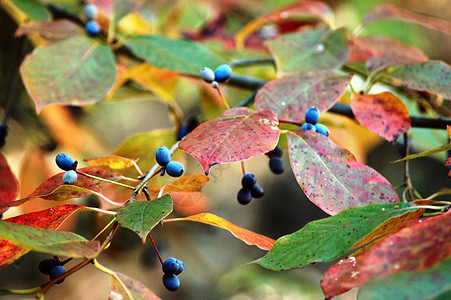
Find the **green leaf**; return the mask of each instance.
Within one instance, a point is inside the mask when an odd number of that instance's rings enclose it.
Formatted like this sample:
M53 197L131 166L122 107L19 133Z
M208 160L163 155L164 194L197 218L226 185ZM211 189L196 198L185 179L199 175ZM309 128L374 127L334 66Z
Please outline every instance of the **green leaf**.
M144 240L148 233L164 218L172 212L173 207L173 203L170 195L165 195L159 198L149 201L137 201L130 203L118 210L116 218L121 226L132 230L138 234Z
M106 96L112 87L116 79L116 63L111 49L95 39L89 38L83 35L52 44L49 46L37 48L34 52L26 57L20 69L23 81L31 97L35 103L38 114L42 108L52 104L83 105L97 102Z
M302 30L294 33L282 35L279 37L266 43L269 47L276 61L279 76L292 73L301 73L312 70L329 69L339 68L345 63L348 55L346 41L346 31L343 29L338 29L334 31L329 29L314 29L310 30Z
M181 73L198 75L203 67L215 68L220 65L226 63L226 61L198 43L192 41L180 39L173 39L157 35L145 35L132 38L128 42L134 53L156 67L176 71Z
M51 19L51 15L47 10L43 4L38 1L34 0L11 0L12 3L24 13L26 14L31 21L39 21L37 22L50 21Z
M407 155L407 156L401 159L399 159L393 162L399 162L427 156L431 155L445 151L447 151L451 149L451 143L445 145L428 150L420 153Z
M363 299L368 300L375 299L443 299L450 299L444 296L451 296L451 259L447 259L434 267L426 270L415 272L401 272L385 277L377 277L369 282L364 286L360 288L358 295L358 299Z
M59 231L45 229L24 225L1 221L0 224L0 237L17 245L35 251L70 257L95 257L99 248L99 241L89 241L82 237L71 232Z
M408 203L387 203L385 204L372 204L362 207L352 207L334 216L308 223L305 227L292 234L284 236L278 239L270 251L263 257L253 262L260 264L266 268L278 271L302 267L313 262L318 262L329 261L339 257L348 251L356 247L363 241L368 241L384 234L397 228L407 219L418 218L421 213L412 213L420 208ZM395 219L406 214L405 218ZM376 230L378 234L372 234Z

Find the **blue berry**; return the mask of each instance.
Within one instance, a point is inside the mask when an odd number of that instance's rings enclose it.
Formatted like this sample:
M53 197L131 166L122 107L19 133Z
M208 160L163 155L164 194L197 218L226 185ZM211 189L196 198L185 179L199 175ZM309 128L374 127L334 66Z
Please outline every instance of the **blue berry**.
M174 275L178 275L183 272L184 268L184 264L183 261L179 260L177 260L178 264L178 268L174 273Z
M224 65L220 65L214 72L215 78L214 80L218 82L223 82L227 81L230 77L232 73L232 70L230 66L226 64L222 64Z
M172 177L179 177L183 174L184 170L184 165L177 161L170 161L166 166L165 168L168 175Z
M305 121L314 125L318 122L320 116L320 112L318 108L314 106L312 106L306 111L305 116Z
M190 131L189 130L187 126L186 125L182 125L178 131L176 137L178 141L182 140L185 136L189 134Z
M72 170L68 170L70 171L65 172L62 179L63 179L64 184L74 184L76 181L78 176L76 172L77 171Z
M251 173L246 173L243 177L241 182L243 187L247 189L250 189L255 183L256 185L256 177Z
M68 154L64 153L61 153L57 155L55 161L59 168L66 171L73 170L76 168L77 164L77 162L72 159Z
M163 284L167 290L168 289L170 291L176 291L180 286L180 281L176 275L172 274L164 274L163 277Z
M324 135L328 137L330 133L328 128L325 125L318 123L315 125L316 131L317 132Z
M2 123L1 125L0 123L0 147L3 147L5 145L6 141L6 137L8 133L8 128L6 124Z
M92 36L96 36L100 31L100 26L95 20L91 20L87 22L85 28L88 35Z
M250 191L253 198L262 198L264 195L264 190L260 185L256 184L250 188Z
M212 83L215 79L215 74L213 70L207 67L203 67L205 68L202 68L200 74L201 72L201 77L204 81L208 83Z
M302 130L308 131L312 131L316 132L316 130L315 125L314 125L310 123L304 123L301 127Z
M282 174L284 171L284 166L283 162L281 158L277 156L274 156L270 158L269 163L270 170L275 174Z
M91 4L86 5L84 9L84 16L87 18L85 19L91 20L96 19L98 14L98 9L96 5L91 3Z
M173 257L172 257L165 260L162 266L162 269L165 274L175 274L179 267L179 264L177 259Z
M272 155L278 157L282 157L283 155L283 151L281 147L277 146L273 149L275 150L272 150Z
M218 87L218 82L217 81L213 81L211 84L213 88L217 89Z
M163 146L161 147L159 147L156 151L156 155L155 153L156 160L159 165L164 167L170 162L171 158L171 154L168 148Z
M54 267L51 270L49 275L51 280L52 280L57 277L61 275L66 272L65 268L62 266L58 265ZM56 282L56 284L59 284L63 282L65 278L62 279Z
M38 268L40 272L46 275L49 275L53 267L57 266L58 264L55 260L50 258L48 258L41 260L39 263Z
M245 205L246 205L251 202L252 198L251 192L250 190L246 188L241 188L243 189L240 189L237 195L237 199L240 204Z

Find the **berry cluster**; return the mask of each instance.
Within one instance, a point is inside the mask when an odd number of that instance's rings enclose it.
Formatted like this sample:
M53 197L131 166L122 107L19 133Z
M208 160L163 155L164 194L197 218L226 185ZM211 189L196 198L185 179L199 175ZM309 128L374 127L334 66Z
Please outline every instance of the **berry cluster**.
M224 65L220 65L213 73L213 70L207 67L202 68L201 71L201 77L205 82L210 83L211 83L214 88L218 88L218 83L226 82L230 77L232 73L232 70L230 66L226 64L222 64Z
M244 205L249 204L253 197L254 198L260 198L264 196L264 191L262 187L260 185L256 184L256 177L251 173L246 173L243 177L241 183L242 183L242 187L239 191L237 195L237 199L240 204Z
M318 108L314 106L312 106L306 111L305 118L306 123L304 123L300 128L306 131L312 131L317 132L326 136L329 136L329 130L325 125L318 123L317 123L319 119L320 115L320 112Z
M63 180L64 184L74 184L76 181L78 176L76 170L78 163L78 161L74 161L71 156L65 153L61 153L56 156L55 162L56 161L57 166L63 170L67 171L63 176Z
M38 268L40 272L46 275L49 275L50 281L66 272L65 268L61 265L61 262L57 259L45 258L47 259L44 259L39 263ZM61 279L55 283L59 284L63 282L65 278Z
M155 155L157 163L163 168L161 174L167 173L169 176L174 177L179 177L183 174L184 170L184 165L177 161L171 161L171 154L168 148L163 146L158 148Z
M100 31L100 27L99 23L95 20L97 17L98 13L98 9L96 5L94 4L89 4L85 6L84 11L84 15L85 17L88 21L85 26L85 29L89 36L96 36Z
M270 169L273 173L278 175L283 173L284 171L284 166L283 162L281 158L283 154L283 153L282 149L278 146L276 146L273 150L266 154L270 157L269 164Z
M182 261L172 257L164 261L163 266L162 264L162 269L164 273L163 278L163 286L170 291L176 291L180 286L180 281L177 276L178 275L184 270L184 265Z

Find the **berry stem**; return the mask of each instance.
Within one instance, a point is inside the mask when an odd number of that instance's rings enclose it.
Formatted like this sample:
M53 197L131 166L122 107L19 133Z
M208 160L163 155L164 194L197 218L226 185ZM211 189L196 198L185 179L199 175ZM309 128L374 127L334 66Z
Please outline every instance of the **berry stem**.
M113 184L130 189L134 190L136 188L134 187L129 185L114 181L110 180L100 177L98 177L94 175L89 174L79 170L76 170L77 173L84 176L94 179L106 182Z
M215 89L217 89L218 93L220 96L226 109L226 110L230 109L230 107L228 103L223 95L222 91L221 90L220 86L219 86Z
M409 165L409 160L404 160L404 184L405 184L410 201L414 201L416 199L415 198L412 191L413 189L411 180L410 176ZM404 147L404 152L405 156L409 155L410 154L409 143L409 137L407 133L403 133ZM407 199L402 199L406 202L409 202L405 200Z
M242 161L241 164L241 168L243 176L246 174L244 161Z
M152 244L154 249L161 264L162 266L163 264L163 260L154 241L150 233L148 233L148 236Z

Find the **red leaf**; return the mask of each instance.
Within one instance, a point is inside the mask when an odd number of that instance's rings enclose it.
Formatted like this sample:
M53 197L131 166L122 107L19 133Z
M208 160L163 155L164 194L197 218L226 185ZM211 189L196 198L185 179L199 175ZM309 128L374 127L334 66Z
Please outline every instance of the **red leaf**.
M14 175L10 169L8 164L4 156L0 152L0 175L1 179L0 184L0 213L4 211L1 207L2 204L5 204L15 200L18 194L18 182Z
M347 258L340 261L334 265L326 272L321 281L322 288L326 297L330 298L342 293L354 287L362 286L372 278L376 276L385 276L403 271L420 271L431 267L451 256L451 232L449 229L451 226L451 212L428 219L422 219L411 221L403 225L402 229L384 239L377 242L356 256Z
M410 119L408 109L401 100L390 92L382 92L384 93L369 95L364 95L353 93L351 99L351 108L359 123L379 135L391 142L393 142L397 140L399 136L410 129Z
M204 169L205 174L208 174L211 166L215 164L237 162L261 155L271 150L276 146L279 136L278 120L272 111L256 112L248 108L242 107L228 109L220 116L204 123L199 126L179 143L179 148L189 153L197 159Z
M448 168L448 178L451 178L451 157L449 157L445 162L445 166L449 167Z
M78 205L60 205L52 208L22 215L3 220L4 221L13 223L54 230L58 228L63 221L77 211L84 208L84 206ZM18 246L11 242L1 239L0 240L0 267L11 263L29 251L29 249Z

